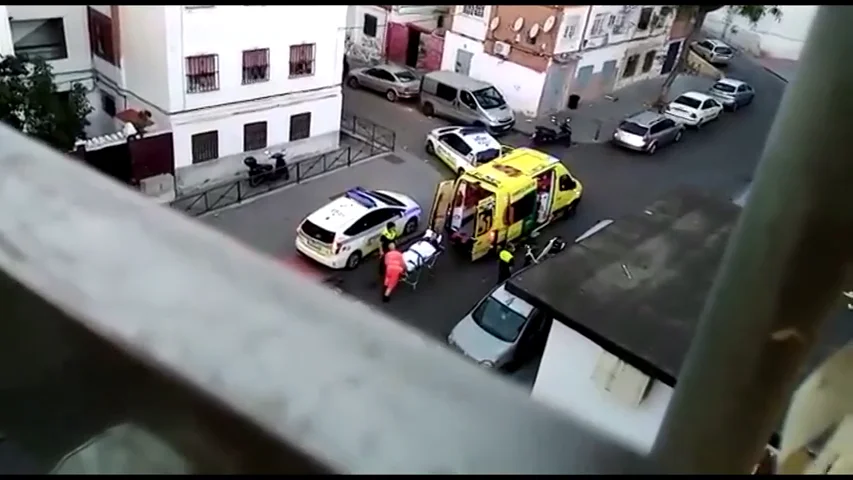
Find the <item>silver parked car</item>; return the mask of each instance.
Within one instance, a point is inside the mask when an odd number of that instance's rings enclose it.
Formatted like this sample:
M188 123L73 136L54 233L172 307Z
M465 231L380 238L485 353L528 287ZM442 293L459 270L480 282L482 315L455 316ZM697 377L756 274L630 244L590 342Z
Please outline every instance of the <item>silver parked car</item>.
M613 143L632 150L654 154L659 147L680 141L684 131L685 126L655 111L645 111L628 117L620 123L612 138Z
M505 284L501 284L480 301L454 328L448 338L449 345L467 357L487 368L510 370L541 349L550 328L550 319L523 300L506 291Z
M356 88L362 87L384 94L389 101L394 102L399 98L413 98L417 96L420 88L419 79L415 74L405 67L388 64L379 66L353 69L350 73L346 83L351 87Z
M721 103L727 109L734 111L740 107L751 103L755 96L755 92L751 86L742 81L729 78L721 78L709 89L708 93Z
M694 51L710 63L716 65L727 65L733 56L734 54L734 50L724 43L718 40L707 39L694 43L692 46Z

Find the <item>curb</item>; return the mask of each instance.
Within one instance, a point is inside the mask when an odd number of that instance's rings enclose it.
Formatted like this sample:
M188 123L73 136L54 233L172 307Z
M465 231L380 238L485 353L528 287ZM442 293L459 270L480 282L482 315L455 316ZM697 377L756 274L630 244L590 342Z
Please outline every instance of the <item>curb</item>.
M787 79L778 73L768 67L762 65L762 68L766 71L786 84L789 83Z

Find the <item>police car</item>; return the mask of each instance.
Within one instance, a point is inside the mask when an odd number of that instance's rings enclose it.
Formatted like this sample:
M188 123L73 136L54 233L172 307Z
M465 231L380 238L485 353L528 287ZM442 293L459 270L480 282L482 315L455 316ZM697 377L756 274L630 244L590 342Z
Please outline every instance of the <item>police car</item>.
M420 221L421 209L414 200L402 194L380 190L370 190L357 187L347 191L342 195L308 216L297 229L296 247L299 252L319 263L333 269L353 269L359 265L361 261L379 247L379 239L382 231L389 222L394 222L397 231L402 237L416 232Z
M466 171L498 158L504 148L496 139L487 133L484 129L475 127L445 127L432 130L427 136L425 148L428 154L437 156L455 172L460 175Z

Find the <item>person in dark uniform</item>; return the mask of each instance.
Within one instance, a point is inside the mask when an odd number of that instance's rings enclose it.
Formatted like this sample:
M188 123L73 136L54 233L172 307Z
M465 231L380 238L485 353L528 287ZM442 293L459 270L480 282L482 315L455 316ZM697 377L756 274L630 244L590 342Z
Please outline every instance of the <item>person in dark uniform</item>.
M513 261L514 261L513 246L509 244L499 250L498 258L499 266L497 283L500 284L509 279L512 273Z
M385 268L384 255L389 249L389 245L397 240L399 236L396 230L395 224L392 222L388 222L381 233L380 237L379 256L380 260L379 265L379 269L380 277L384 277L385 273Z

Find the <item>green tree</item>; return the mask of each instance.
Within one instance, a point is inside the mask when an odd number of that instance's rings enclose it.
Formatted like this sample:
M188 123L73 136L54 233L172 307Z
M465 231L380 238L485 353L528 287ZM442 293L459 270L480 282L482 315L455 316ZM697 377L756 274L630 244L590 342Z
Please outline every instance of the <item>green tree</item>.
M724 7L726 5L679 5L673 6L676 10L678 19L691 19L692 28L686 40L675 65L666 78L656 104L664 103L671 87L679 74L683 72L689 50L689 46L698 38L707 15L712 12ZM781 19L782 13L778 6L770 5L733 5L728 7L733 15L744 17L754 24L766 16L770 15L778 20Z
M0 58L0 120L25 133L41 140L64 152L70 151L74 146L76 140L85 138L84 129L89 123L86 117L93 110L88 103L86 89L76 82L66 95L59 93L56 88L51 66L41 59L10 55Z

